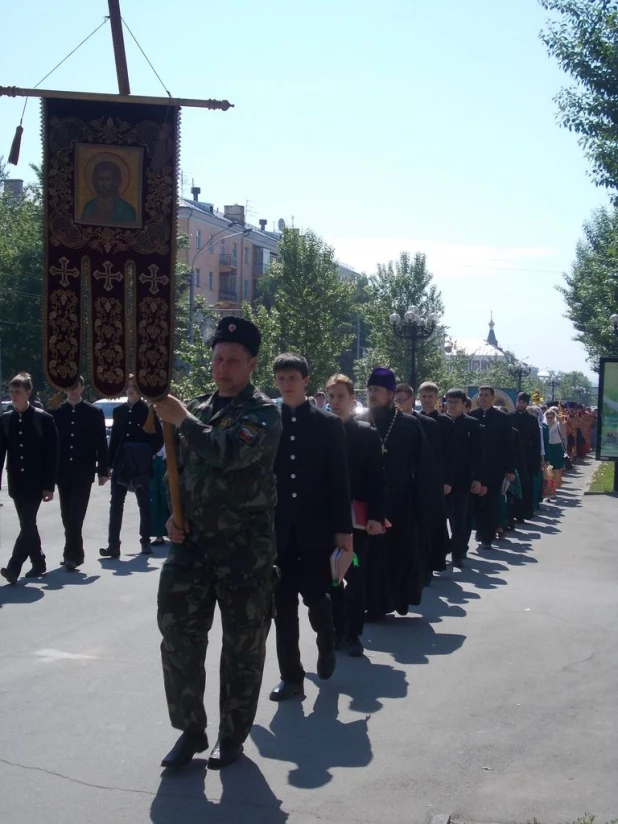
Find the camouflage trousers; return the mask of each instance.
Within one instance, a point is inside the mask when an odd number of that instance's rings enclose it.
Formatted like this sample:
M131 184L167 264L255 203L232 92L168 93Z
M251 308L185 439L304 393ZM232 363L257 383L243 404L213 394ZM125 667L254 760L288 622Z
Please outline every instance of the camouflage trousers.
M256 569L249 563L241 563L234 569L233 557L221 547L207 557L198 546L174 546L161 572L158 596L158 624L162 637L161 650L165 689L170 719L173 727L179 729L205 729L207 721L204 705L206 652L216 604L220 609L222 625L222 646L220 662L220 738L238 744L244 743L254 721L262 679L267 639L272 619L273 577L273 563L263 563ZM246 545L243 561L251 550Z

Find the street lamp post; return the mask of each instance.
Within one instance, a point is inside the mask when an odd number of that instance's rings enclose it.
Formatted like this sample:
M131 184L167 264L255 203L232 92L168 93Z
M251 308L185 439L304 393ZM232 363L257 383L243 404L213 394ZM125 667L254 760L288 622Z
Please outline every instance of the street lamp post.
M237 224L231 223L230 225L212 235L204 246L196 252L191 262L189 274L189 343L194 343L194 325L195 303L195 271L194 266L197 259L203 252L209 249L213 240L220 235L228 231L232 226ZM229 235L225 235L225 239L235 237L241 235L248 236L251 232L253 228L249 227Z
M609 319L610 323L610 325L615 335L618 337L618 314L612 314Z
M521 361L517 361L512 363L508 364L508 370L510 374L518 380L518 392L521 392L522 388L522 379L530 376L532 370L530 366Z
M547 371L548 372L539 372L538 376L543 382L547 387L551 389L551 403L554 404L555 402L555 390L560 386L560 382L557 377L555 373Z
M418 306L410 305L404 315L403 320L397 312L393 311L388 318L396 336L409 342L410 371L409 376L409 382L412 388L416 390L416 349L418 341L427 339L435 332L439 318L439 313L431 313L425 317L422 316Z

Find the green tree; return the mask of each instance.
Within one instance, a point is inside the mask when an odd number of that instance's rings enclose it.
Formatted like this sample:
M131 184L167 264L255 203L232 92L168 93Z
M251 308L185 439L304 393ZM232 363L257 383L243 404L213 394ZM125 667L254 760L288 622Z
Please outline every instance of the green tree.
M310 364L311 374L310 392L321 387L330 375L340 367L340 360L354 339L354 329L351 321L354 284L340 278L333 249L311 230L302 235L297 229L285 229L279 247L279 260L271 265L261 288L261 293L268 296L268 301L257 305L251 315L262 329L267 329L268 338L260 369L266 368L266 358L284 351L295 351L305 356Z
M24 370L32 374L36 390L44 394L48 392L43 373L41 335L41 303L44 253L43 248L43 214L41 188L38 182L25 187L22 194L13 194L4 183L7 177L5 168L0 161L0 328L2 385L0 394L4 395L6 383L16 372Z
M366 379L371 368L376 365L389 366L400 380L407 380L410 369L410 343L396 336L388 317L395 311L403 318L408 306L413 305L418 307L423 318L431 314L442 315L444 308L440 292L433 282L433 275L427 270L426 256L419 252L413 256L403 251L397 261L378 265L377 272L369 278L367 289L368 298L362 307L363 318L368 328L369 352L355 367L356 380ZM439 326L430 338L418 342L416 350L417 374L417 383L433 379L441 374L443 369L443 353L444 329Z
M583 373L579 371L573 371L571 372L561 372L557 373L557 378L560 383L555 392L556 398L565 401L576 401L587 405L595 403L596 399L594 395L592 383L588 377Z
M546 30L541 33L541 38L562 69L574 79L575 85L561 90L556 99L562 124L579 135L586 157L592 162L592 176L597 185L618 190L618 21L618 0L539 0L544 9L557 14L556 18L548 22Z
M567 307L566 316L573 324L577 333L574 339L582 343L588 354L588 360L596 371L600 355L609 355L616 351L616 337L610 328L609 317L618 307L618 209L598 209L584 225L584 238L577 244L575 258L570 271L564 275L565 285L557 287L564 297Z

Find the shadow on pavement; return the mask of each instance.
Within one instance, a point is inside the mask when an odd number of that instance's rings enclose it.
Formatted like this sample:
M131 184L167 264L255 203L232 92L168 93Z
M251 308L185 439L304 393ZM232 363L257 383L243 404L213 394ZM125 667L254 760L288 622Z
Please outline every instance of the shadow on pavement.
M162 773L160 786L150 808L150 820L155 824L226 824L233 821L245 824L284 824L288 819L288 814L281 809L282 802L275 796L258 767L253 761L243 756L238 762L220 772L222 791L221 797L216 801L207 799L207 788L206 759L194 759L189 767L177 774L166 770Z
M87 575L79 570L72 572L68 572L62 567L47 572L40 582L44 591L53 591L62 589L65 587L78 585L87 585L99 580L100 575Z
M407 617L388 618L382 622L366 625L362 641L367 649L387 652L391 653L397 662L405 665L428 664L432 655L448 655L459 649L464 643L466 636L457 634L437 633L431 625L431 613L423 607L423 617Z
M269 729L255 724L250 734L262 757L291 763L297 766L289 771L288 782L293 786L304 789L311 789L327 785L333 778L331 770L336 767L358 768L367 766L373 758L368 732L368 717L347 723L338 720L339 687L334 681L320 682L320 691L310 713L306 716L303 701L293 700L278 704Z
M44 597L44 592L39 589L21 585L22 584L12 585L7 584L4 586L0 586L0 608L6 604L30 604L35 602Z
M159 565L153 566L149 564L149 559L155 559L155 555L143 555L139 553L134 555L125 555L118 559L99 558L102 569L113 570L113 575L120 577L128 576L137 573L145 573L159 570ZM122 560L127 557L130 560Z
M407 697L408 687L405 671L397 669L390 665L375 663L365 656L353 659L343 652L338 655L337 668L328 688L335 687L339 693L350 697L350 710L365 714L372 714L382 709L383 705L380 699L395 699ZM308 678L324 688L324 683L309 673Z

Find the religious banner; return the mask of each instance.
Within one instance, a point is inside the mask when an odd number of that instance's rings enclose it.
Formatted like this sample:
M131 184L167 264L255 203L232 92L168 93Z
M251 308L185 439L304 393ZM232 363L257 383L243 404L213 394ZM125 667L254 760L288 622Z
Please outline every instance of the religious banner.
M130 362L134 364L136 380L140 393L150 399L159 398L169 390L173 355L173 311L176 217L177 147L179 112L178 106L47 98L43 102L45 235L46 249L43 331L43 352L48 382L61 391L74 385L80 371L82 348L86 332L91 382L100 395L115 398L126 388Z
M599 372L599 388L596 456L599 461L618 461L618 358L601 358Z

